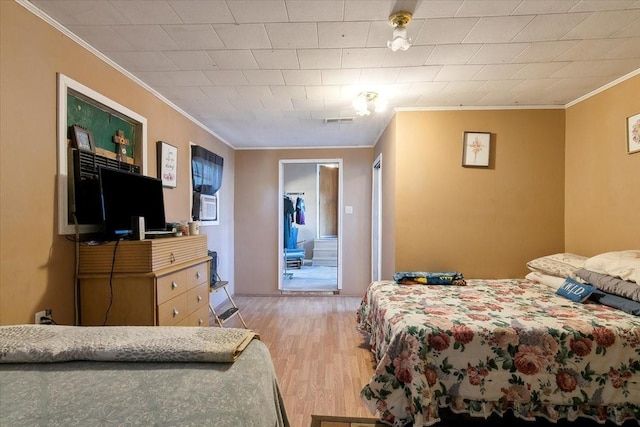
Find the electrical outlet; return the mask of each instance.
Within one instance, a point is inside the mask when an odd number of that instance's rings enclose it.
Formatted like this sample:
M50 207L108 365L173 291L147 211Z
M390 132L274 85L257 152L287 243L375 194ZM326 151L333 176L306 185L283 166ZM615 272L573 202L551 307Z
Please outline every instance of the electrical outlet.
M52 309L45 309L45 310L37 312L35 315L35 324L52 324L53 322L52 313Z

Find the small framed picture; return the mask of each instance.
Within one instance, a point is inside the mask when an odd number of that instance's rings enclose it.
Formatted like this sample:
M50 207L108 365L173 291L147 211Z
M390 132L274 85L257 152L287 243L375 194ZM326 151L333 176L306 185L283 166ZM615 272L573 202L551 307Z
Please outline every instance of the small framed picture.
M163 186L173 188L177 187L177 148L163 141L157 141L158 177L161 178Z
M487 132L469 132L465 131L463 135L463 148L462 167L489 167L490 159L490 151L491 133Z
M630 154L640 152L640 113L636 114L627 118L627 152Z
M93 152L95 151L95 147L92 132L77 125L73 125L71 128L71 136L73 147L81 150Z

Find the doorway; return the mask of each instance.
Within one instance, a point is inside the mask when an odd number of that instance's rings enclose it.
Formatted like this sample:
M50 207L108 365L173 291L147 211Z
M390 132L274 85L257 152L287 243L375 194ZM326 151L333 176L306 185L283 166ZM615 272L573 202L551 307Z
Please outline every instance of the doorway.
M372 270L371 281L378 281L381 279L382 251L382 169L382 154L380 154L373 163L372 170L372 258L371 260Z
M300 159L296 160L279 160L279 189L282 197L279 208L279 263L278 276L279 291L287 292L331 292L336 293L341 289L342 265L341 237L342 233L341 207L342 203L342 159Z

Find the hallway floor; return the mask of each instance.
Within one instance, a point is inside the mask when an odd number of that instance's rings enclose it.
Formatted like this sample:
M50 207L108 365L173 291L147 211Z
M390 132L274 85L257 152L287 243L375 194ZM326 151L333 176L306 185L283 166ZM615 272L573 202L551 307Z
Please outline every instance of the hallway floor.
M296 268L287 268L286 273L291 274L291 279L286 276L283 280L283 291L333 291L337 290L337 267L317 266L307 266L303 265L300 269Z

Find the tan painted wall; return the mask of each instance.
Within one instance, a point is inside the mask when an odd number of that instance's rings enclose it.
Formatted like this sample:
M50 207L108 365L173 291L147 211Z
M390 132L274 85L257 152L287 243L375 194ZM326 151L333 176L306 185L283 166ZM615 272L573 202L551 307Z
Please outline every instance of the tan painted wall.
M564 110L497 110L481 111L400 112L396 114L395 132L395 150L395 270L400 271L412 270L443 271L456 270L471 278L523 277L526 273L526 262L536 256L562 251L564 244ZM465 130L492 132L491 164L489 168L461 168L462 136ZM383 166L387 172L388 161Z
M55 321L62 324L74 324L73 294L74 244L62 236L57 236L56 149L56 73L61 72L147 118L148 122L148 149L149 175L156 176L156 140L164 140L179 148L178 188L164 190L167 220L177 220L189 217L189 141L203 146L226 158L222 194L222 223L215 231L209 230L218 239L210 245L233 255L233 187L234 151L166 105L160 100L34 15L13 1L0 1L0 8L0 99L0 264L0 324L33 323L35 311L52 307ZM222 258L229 266L233 264L232 255ZM232 275L232 268L223 266Z
M236 293L247 295L278 295L278 207L281 202L281 196L278 192L279 159L343 159L343 205L353 206L353 214L343 214L343 289L341 293L345 295L362 295L370 281L371 275L370 263L371 253L370 243L371 225L371 186L372 148L346 149L260 150L241 150L236 152L235 187L235 263Z
M640 153L628 154L626 142L626 117L640 113L640 74L567 109L566 117L566 205L565 230L567 251L588 256L607 251L640 248Z

